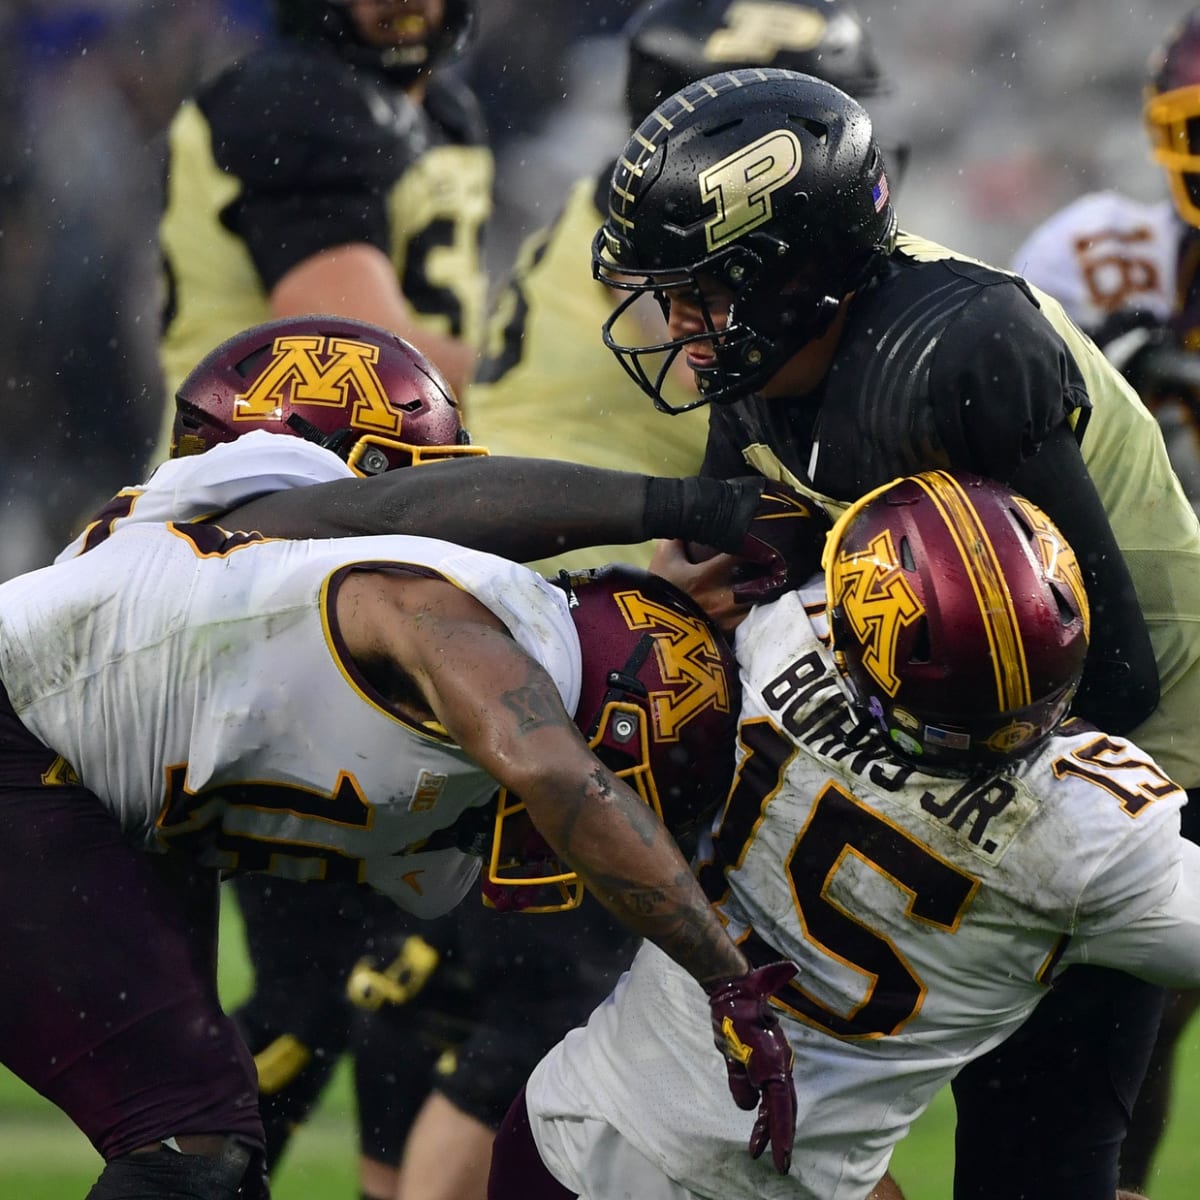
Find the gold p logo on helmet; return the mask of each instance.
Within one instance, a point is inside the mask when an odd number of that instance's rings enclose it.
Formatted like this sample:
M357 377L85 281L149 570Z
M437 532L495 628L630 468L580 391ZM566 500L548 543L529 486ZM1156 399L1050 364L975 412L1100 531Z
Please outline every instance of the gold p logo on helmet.
M771 220L773 214L772 195L798 173L803 158L800 139L790 129L779 129L766 134L700 173L697 179L703 199L716 204L716 215L705 222L706 245L710 253Z
M349 422L355 428L382 434L400 434L402 415L391 407L375 366L380 356L379 346L348 338L313 335L280 336L273 341L272 358L247 391L235 397L233 420L268 420L280 411L285 401L344 408L354 403Z

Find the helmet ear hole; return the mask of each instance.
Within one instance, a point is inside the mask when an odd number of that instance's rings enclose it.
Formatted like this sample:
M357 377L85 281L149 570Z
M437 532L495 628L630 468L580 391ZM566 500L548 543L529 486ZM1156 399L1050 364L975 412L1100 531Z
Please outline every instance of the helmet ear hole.
M916 623L908 660L910 664L918 665L931 663L932 658L932 649L929 625L929 621L922 616Z

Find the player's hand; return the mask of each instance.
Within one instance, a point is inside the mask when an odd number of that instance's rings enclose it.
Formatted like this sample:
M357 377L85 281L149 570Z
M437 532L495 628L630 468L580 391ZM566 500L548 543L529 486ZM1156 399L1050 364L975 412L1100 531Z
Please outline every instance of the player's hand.
M726 1061L729 1088L737 1105L746 1111L759 1107L748 1148L752 1157L758 1158L770 1142L774 1165L781 1175L789 1172L797 1113L791 1047L776 1017L769 1007L768 998L797 974L795 964L783 960L752 970L745 975L723 979L705 985L709 1000L715 1043Z
M832 524L827 514L817 503L783 483L765 481L758 496L741 544L734 553L747 564L733 586L734 597L739 602L749 604L767 601L799 586L819 569L826 538Z
M733 557L693 543L686 544L678 540L662 540L657 542L649 567L651 572L665 579L690 597L727 638L731 638L737 627L750 611L750 605L736 601L733 592L739 561Z

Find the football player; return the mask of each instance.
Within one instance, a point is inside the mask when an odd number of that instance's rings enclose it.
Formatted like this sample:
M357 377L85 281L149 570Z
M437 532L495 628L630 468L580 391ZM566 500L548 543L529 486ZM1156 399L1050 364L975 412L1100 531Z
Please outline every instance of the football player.
M1179 836L1183 790L1137 745L1066 716L1084 667L1090 616L1082 570L1063 535L1039 508L1002 485L960 472L936 471L894 481L851 505L830 534L825 575L745 617L734 642L743 684L737 777L699 870L707 893L752 962L788 959L800 970L772 996L793 1052L799 1111L786 1195L811 1200L864 1200L883 1174L893 1147L940 1089L966 1064L1012 1037L1071 963L1101 963L1165 983L1200 983L1200 848ZM695 1100L719 1094L723 1066L699 1028L703 1010L686 975L648 944L610 998L540 1063L496 1138L490 1200L764 1198L786 1194L768 1167L736 1152L755 1120ZM1013 1196L1076 1196L1080 1189L1044 1179Z
M1148 204L1112 190L1085 194L1038 225L1013 256L1013 269L1060 301L1073 319L1094 339L1160 418L1175 467L1194 502L1200 493L1200 457L1196 438L1200 430L1200 368L1195 352L1200 346L1200 146L1195 134L1195 119L1200 113L1200 10L1190 14L1153 55L1144 95L1143 116L1156 163L1163 169L1170 198Z
M1013 268L1057 299L1121 371L1158 418L1172 462L1194 506L1200 499L1200 306L1200 92L1200 12L1190 13L1152 56L1144 97L1143 116L1155 159L1165 174L1169 198L1149 204L1111 190L1086 194L1054 214L1032 232L1013 257ZM1170 995L1155 1051L1122 1154L1122 1178L1133 1187L1145 1186L1167 1119L1174 1047L1200 1001L1196 995Z
M703 459L706 421L702 412L666 422L642 404L635 390L596 337L615 300L609 288L587 276L588 247L606 205L612 162L596 174L575 183L558 218L525 240L510 277L491 308L480 364L464 397L473 433L496 453L567 458L599 466L681 476L696 474ZM625 108L631 126L638 125L660 100L686 84L719 70L761 66L788 67L828 79L856 97L872 96L886 86L864 24L847 0L653 0L638 7L624 31L627 48ZM689 372L679 369L665 384L676 408L685 406L696 392ZM603 548L599 554L646 565L652 547ZM541 566L556 569L596 559L578 555ZM647 314L652 330L662 325L659 314Z
M491 212L492 160L475 97L441 67L463 47L473 23L475 0L273 0L280 38L272 46L254 51L202 87L176 114L169 131L165 202L159 231L166 295L160 357L169 397L155 464L165 455L176 387L209 349L243 328L272 318L318 312L355 317L392 329L427 353L461 395L480 335L486 287L480 252L482 229Z
M275 321L240 333L203 359L178 390L171 460L142 485L122 490L62 554L65 561L133 523L218 519L249 497L338 480L364 493L323 501L338 510L336 533L379 532L402 527L456 533L522 555L559 544L556 526L577 542L580 513L569 515L573 492L591 509L589 473L536 463L537 478L516 481L546 513L529 515L546 529L529 541L491 541L522 509L503 484L490 503L486 491L473 496L448 479L421 489L421 504L400 501L387 470L483 454L468 443L453 395L431 364L395 335L350 319L315 317ZM534 1061L615 979L616 959L630 949L626 932L593 903L565 919L555 936L598 964L594 973L559 962L535 1001L526 1001L524 1038L497 1039L487 1014L500 1002L501 987L491 977L486 1000L476 998L477 1026L458 1056L441 1057L445 1039L425 1035L441 1029L444 988L393 1021L354 1017L345 1002L346 977L357 963L360 982L372 966L385 967L410 941L413 925L388 901L352 884L316 890L285 879L245 873L234 878L255 972L255 993L234 1016L256 1059L270 1168L277 1163L295 1125L304 1120L347 1043L354 1047L363 1194L384 1197L392 1195L404 1135L428 1088L424 1064L442 1063L438 1089L474 1120L498 1121ZM460 919L474 929L485 919L468 914L422 931L425 938L471 964L470 975L483 975L484 953L464 946ZM531 931L512 930L494 950L497 962L536 952L547 940ZM468 1002L460 985L451 999L460 1010ZM599 963L612 962L612 976L600 977ZM319 503L320 491L304 496L303 505ZM450 1026L460 1036L465 1024L457 1018ZM503 927L486 925L493 940Z
M1094 613L1091 645L1076 704L1080 713L1111 733L1132 734L1183 787L1200 788L1200 741L1192 733L1200 698L1200 526L1172 471L1154 421L1128 385L1052 299L1019 279L897 229L886 166L864 109L840 90L807 75L770 70L713 76L665 101L634 133L614 173L607 218L594 239L594 271L625 296L605 327L605 341L658 407L674 408L664 385L674 362L685 361L710 407L704 474L724 478L751 468L794 485L837 510L873 488L914 469L953 466L1007 482L1047 512L1078 551ZM1074 966L1016 1041L972 1064L957 1077L956 1192L959 1200L1011 1196L1056 1182L1066 1195L1111 1200L1118 1151L1159 1019L1162 992L1120 973ZM644 303L667 311L665 336L632 338L621 316ZM1064 1135L1058 1115L1083 1102L1088 1110Z
M197 368L207 399L225 395L228 432L182 408L177 436L217 441L207 452L167 461L143 487L125 489L57 564L3 585L1 795L9 911L27 914L0 929L5 959L26 965L0 998L0 1059L70 1114L107 1160L92 1200L180 1191L208 1199L265 1194L253 1063L216 1001L210 940L212 871L258 871L288 879L367 884L422 918L448 911L471 890L490 839L479 825L495 798L520 839L489 861L495 888L571 883L573 867L633 933L658 939L706 984L731 1057L754 1047L754 1070L739 1072L737 1099L761 1094L763 1119L777 1147L790 1141L792 1102L786 1051L763 996L764 978L724 935L659 817L682 829L718 801L731 771L736 689L732 660L718 632L670 585L627 567L564 577L556 586L512 562L447 542L378 530L453 532L527 558L587 540L681 533L773 560L771 577L738 584L743 592L786 583L786 567L753 531L778 539L783 489L657 479L555 463L475 459L371 476L405 448L403 415L443 403L449 389L427 360L382 329L312 317L235 338ZM285 440L261 429L236 437L241 417L298 434ZM270 471L280 486L262 495Z

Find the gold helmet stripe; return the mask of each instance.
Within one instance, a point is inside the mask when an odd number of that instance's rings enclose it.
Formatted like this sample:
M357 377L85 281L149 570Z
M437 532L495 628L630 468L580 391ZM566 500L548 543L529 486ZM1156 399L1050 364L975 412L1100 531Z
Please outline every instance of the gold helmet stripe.
M968 493L949 473L938 471L915 476L914 480L936 505L967 569L991 650L998 706L1001 712L1024 707L1032 703L1031 685L1023 642L1014 604L995 548L970 500Z

